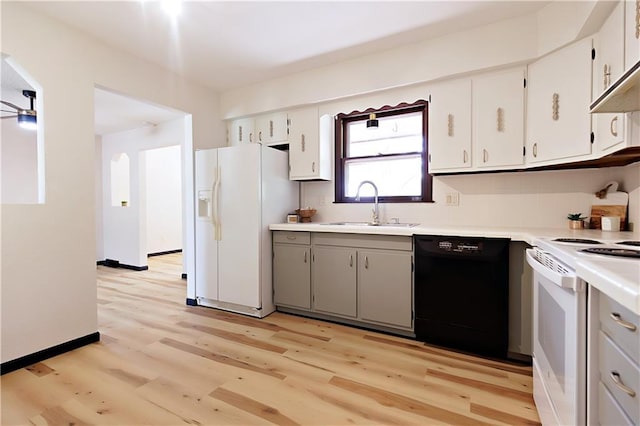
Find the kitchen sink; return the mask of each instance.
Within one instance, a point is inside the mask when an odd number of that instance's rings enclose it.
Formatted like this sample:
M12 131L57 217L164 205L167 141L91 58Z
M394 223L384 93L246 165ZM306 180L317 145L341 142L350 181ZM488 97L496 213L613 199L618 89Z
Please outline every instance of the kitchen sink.
M376 224L369 222L330 222L328 223L322 223L321 225L356 226L368 226L391 227L398 227L407 228L414 227L420 225L417 223L390 223L388 222Z

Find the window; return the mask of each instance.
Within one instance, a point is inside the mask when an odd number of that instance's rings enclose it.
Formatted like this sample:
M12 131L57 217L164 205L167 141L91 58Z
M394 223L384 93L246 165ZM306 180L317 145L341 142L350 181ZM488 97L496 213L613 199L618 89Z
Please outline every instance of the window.
M397 106L338 115L336 123L336 173L335 186L336 202L355 202L356 193L361 182L366 180L374 182L377 187L380 202L432 202L432 180L427 169L427 142L428 102L419 101L413 104L401 104ZM377 128L367 128L366 123L371 113L375 113L379 124ZM362 187L361 196L371 198L374 194L373 189L369 184Z

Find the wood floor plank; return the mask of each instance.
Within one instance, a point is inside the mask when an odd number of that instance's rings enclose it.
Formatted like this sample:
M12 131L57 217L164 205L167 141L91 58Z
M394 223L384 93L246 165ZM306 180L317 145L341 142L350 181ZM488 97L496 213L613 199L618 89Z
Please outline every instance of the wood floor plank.
M414 340L277 312L260 319L204 307L185 305L186 281L181 278L182 268L181 253L149 258L149 271L134 271L98 266L97 283L98 317L101 341L2 376L0 387L2 425L46 424L145 425L259 425L282 424L328 425L365 424L404 425L513 424L536 425L539 421L531 393L531 367L500 362L429 346Z

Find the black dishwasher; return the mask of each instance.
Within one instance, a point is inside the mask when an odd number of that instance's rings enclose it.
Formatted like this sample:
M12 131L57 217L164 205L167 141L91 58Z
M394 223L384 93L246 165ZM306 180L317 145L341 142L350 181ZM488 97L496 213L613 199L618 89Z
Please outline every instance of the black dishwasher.
M508 343L508 307L509 239L472 237L421 235L414 235L415 263L414 279L415 315L415 331L417 339L432 344L491 357L506 358Z

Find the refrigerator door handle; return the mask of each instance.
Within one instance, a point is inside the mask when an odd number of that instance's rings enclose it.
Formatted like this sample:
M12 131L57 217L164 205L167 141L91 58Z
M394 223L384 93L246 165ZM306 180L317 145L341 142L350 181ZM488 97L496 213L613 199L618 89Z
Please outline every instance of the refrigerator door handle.
M221 227L219 219L219 213L218 209L219 201L219 191L221 176L220 167L216 167L216 177L214 181L213 188L213 208L212 223L214 227L214 239L217 241L221 240Z

